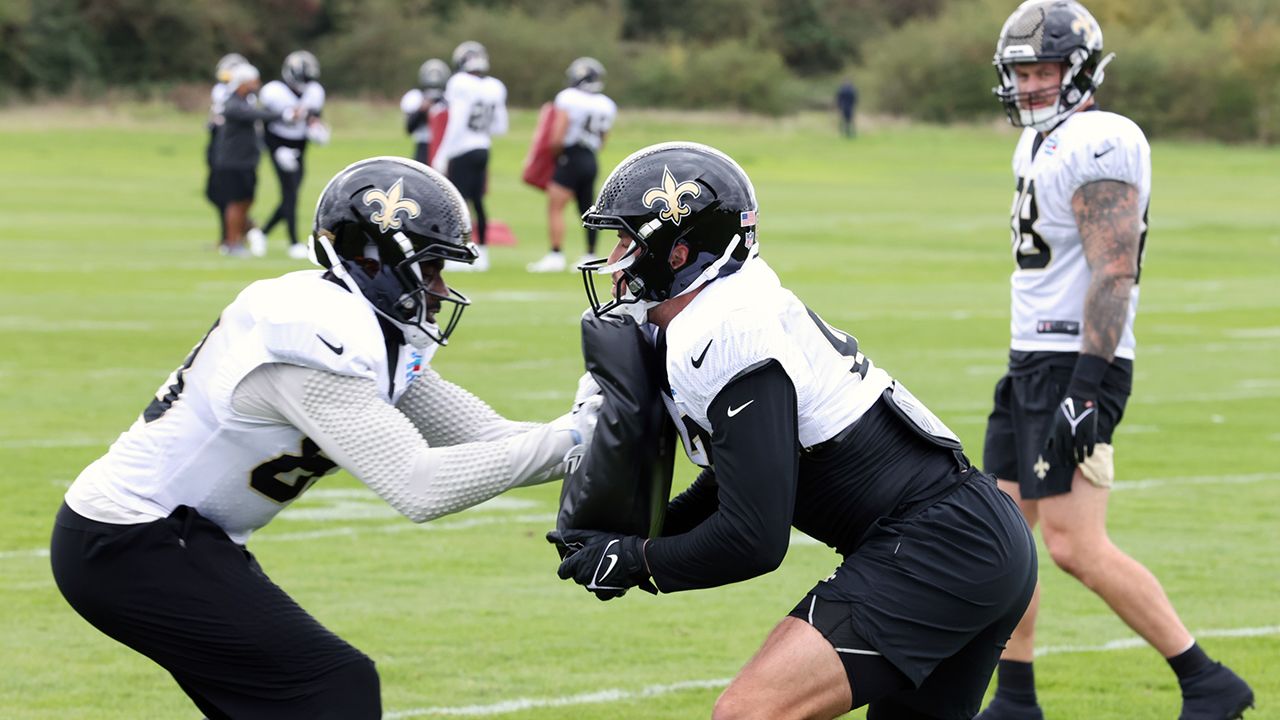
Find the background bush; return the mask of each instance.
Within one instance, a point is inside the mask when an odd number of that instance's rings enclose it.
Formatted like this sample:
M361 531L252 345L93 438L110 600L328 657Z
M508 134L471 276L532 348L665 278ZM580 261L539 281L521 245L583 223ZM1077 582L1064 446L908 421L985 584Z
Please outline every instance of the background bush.
M204 92L177 92L175 86L208 84L216 58L232 50L248 56L270 79L287 53L304 46L321 57L325 84L332 94L395 98L414 83L418 66L428 57L448 58L459 41L476 38L490 49L494 75L506 81L513 106L537 106L563 87L563 69L577 55L595 55L609 68L609 93L625 106L731 109L778 115L800 108L829 108L839 79L852 75L861 89L862 109L936 122L987 120L1001 113L989 90L996 82L991 60L998 30L1018 0L701 0L288 0L227 0L197 4L185 0L0 0L0 102L70 94L93 98L117 88L170 97L199 98ZM1088 0L1105 31L1107 49L1118 51L1099 98L1105 106L1129 114L1152 135L1195 135L1231 141L1275 142L1280 136L1280 4L1272 0Z

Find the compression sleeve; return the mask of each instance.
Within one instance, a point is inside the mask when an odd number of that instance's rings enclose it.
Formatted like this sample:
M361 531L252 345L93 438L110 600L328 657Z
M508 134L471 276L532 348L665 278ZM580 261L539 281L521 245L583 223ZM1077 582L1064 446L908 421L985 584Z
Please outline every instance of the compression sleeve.
M443 378L428 367L405 391L396 406L405 414L431 446L440 447L472 442L500 440L536 428L536 423L512 421L501 416L487 404L465 389Z
M431 447L404 414L384 401L373 380L278 363L260 366L243 379L232 398L235 411L248 416L291 424L313 440L329 458L352 474L402 514L419 523L471 507L512 488L549 480L563 474L562 458L572 446L572 423L564 418L498 440L467 443L450 447Z
M684 534L650 539L644 551L655 582L662 592L712 587L748 579L777 569L788 549L799 472L797 402L794 385L777 360L768 360L743 372L725 386L711 403L707 414L713 424L711 452L718 489L718 508L704 521Z
M691 530L711 516L719 506L717 494L718 490L714 468L704 468L692 484L677 496L670 501L665 514L662 535L666 536L682 534Z

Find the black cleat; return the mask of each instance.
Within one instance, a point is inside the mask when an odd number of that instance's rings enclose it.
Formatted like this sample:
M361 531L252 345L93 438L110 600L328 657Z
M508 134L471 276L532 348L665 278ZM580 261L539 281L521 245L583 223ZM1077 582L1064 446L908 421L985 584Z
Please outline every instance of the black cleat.
M1018 703L996 696L984 711L975 716L974 720L1044 720L1044 715L1038 704L1026 704Z
M1215 662L1212 667L1192 676L1182 683L1183 704L1179 720L1236 720L1243 717L1244 712L1254 706L1254 695L1250 686L1230 669Z

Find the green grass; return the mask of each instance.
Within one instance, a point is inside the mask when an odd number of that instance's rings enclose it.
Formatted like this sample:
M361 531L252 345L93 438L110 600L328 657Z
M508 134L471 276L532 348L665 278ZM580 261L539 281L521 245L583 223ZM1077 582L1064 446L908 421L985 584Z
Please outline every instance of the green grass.
M43 555L54 511L68 483L128 425L225 304L248 282L294 269L278 233L266 260L235 261L214 254L215 218L203 199L203 119L151 107L108 111L93 108L23 109L0 112L0 343L0 608L0 714L7 718L195 717L197 713L164 671L91 629L59 597ZM347 475L323 481L249 543L271 575L318 618L378 661L387 713L569 697L615 688L621 699L520 709L507 718L682 718L707 716L719 688L713 685L644 696L644 687L732 677L775 622L839 560L828 548L797 544L777 572L733 587L654 598L642 594L605 604L554 578L554 553L540 537L551 525L559 488L547 486L513 492L501 502L420 527L398 518ZM1115 542L1152 568L1203 645L1251 680L1260 699L1252 718L1280 717L1280 604L1280 251L1280 150L1156 142L1151 230L1144 272L1135 391L1117 440L1118 485L1109 520ZM757 183L763 252L788 285L832 323L855 333L870 356L913 389L962 435L972 456L980 457L984 419L1007 349L1008 209L1012 132L993 128L868 127L855 142L840 141L825 116L773 121L624 112L600 163L606 169L638 146L672 138L709 142L737 157ZM476 302L436 367L513 418L546 419L566 409L578 373L576 320L585 302L576 276L528 276L522 267L545 251L544 198L517 180L533 117L517 112L512 133L495 145L489 213L510 223L521 242L493 251L493 272L453 278ZM1042 702L1053 718L1173 718L1179 705L1175 680L1153 650L1133 649L1048 653L1037 662ZM409 151L394 111L340 104L331 114L335 142L310 151L301 207L307 224L315 197L332 173L359 157ZM1095 597L1055 568L1042 552L1044 588L1039 643L1046 648L1094 647L1134 635ZM274 176L264 165L257 218L275 206ZM1254 638L1214 635L1239 628L1271 628ZM581 251L580 234L569 233L570 257Z

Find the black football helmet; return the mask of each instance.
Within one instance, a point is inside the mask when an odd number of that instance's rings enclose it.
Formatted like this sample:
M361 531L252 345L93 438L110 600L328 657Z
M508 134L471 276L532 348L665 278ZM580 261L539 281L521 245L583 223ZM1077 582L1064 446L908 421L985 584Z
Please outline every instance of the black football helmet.
M281 77L286 84L295 89L301 89L309 82L320 79L320 66L316 57L310 52L303 50L299 50L291 53L286 57L282 66Z
M576 59L569 65L566 71L567 83L569 87L575 87L587 92L599 93L603 90L606 72L604 66L596 59L584 56Z
M712 280L735 272L759 250L756 244L757 203L754 188L746 173L734 160L714 148L691 142L669 142L643 148L622 161L605 180L595 204L582 216L586 228L622 231L632 243L623 256L612 264L603 259L579 265L593 311L598 317L624 304L637 303L648 307L693 290ZM613 297L602 303L593 284L593 275L621 273L612 290ZM690 253L684 266L674 270L668 261L675 246L686 245Z
M436 260L450 260L471 264L478 255L470 241L471 223L465 203L455 187L437 171L412 160L394 157L376 157L356 162L332 177L319 198L310 246L313 259L353 292L363 296L377 313L400 329L409 343L421 348L433 341L445 346L470 300L450 287L444 294L432 290L424 280L420 263ZM433 317L444 301L454 305L448 321L441 327Z
M1102 58L1103 36L1099 24L1084 6L1074 0L1027 0L1018 7L1005 23L1001 31L993 61L1000 84L991 90L1003 105L1010 122L1016 127L1031 127L1042 132L1049 132L1090 98L1103 81L1105 67L1114 57L1114 53ZM1016 64L1055 62L1064 65L1060 87L1043 90L1043 100L1054 99L1054 103L1043 108L1032 109L1028 106L1033 99L1029 93L1019 93L1014 68Z

